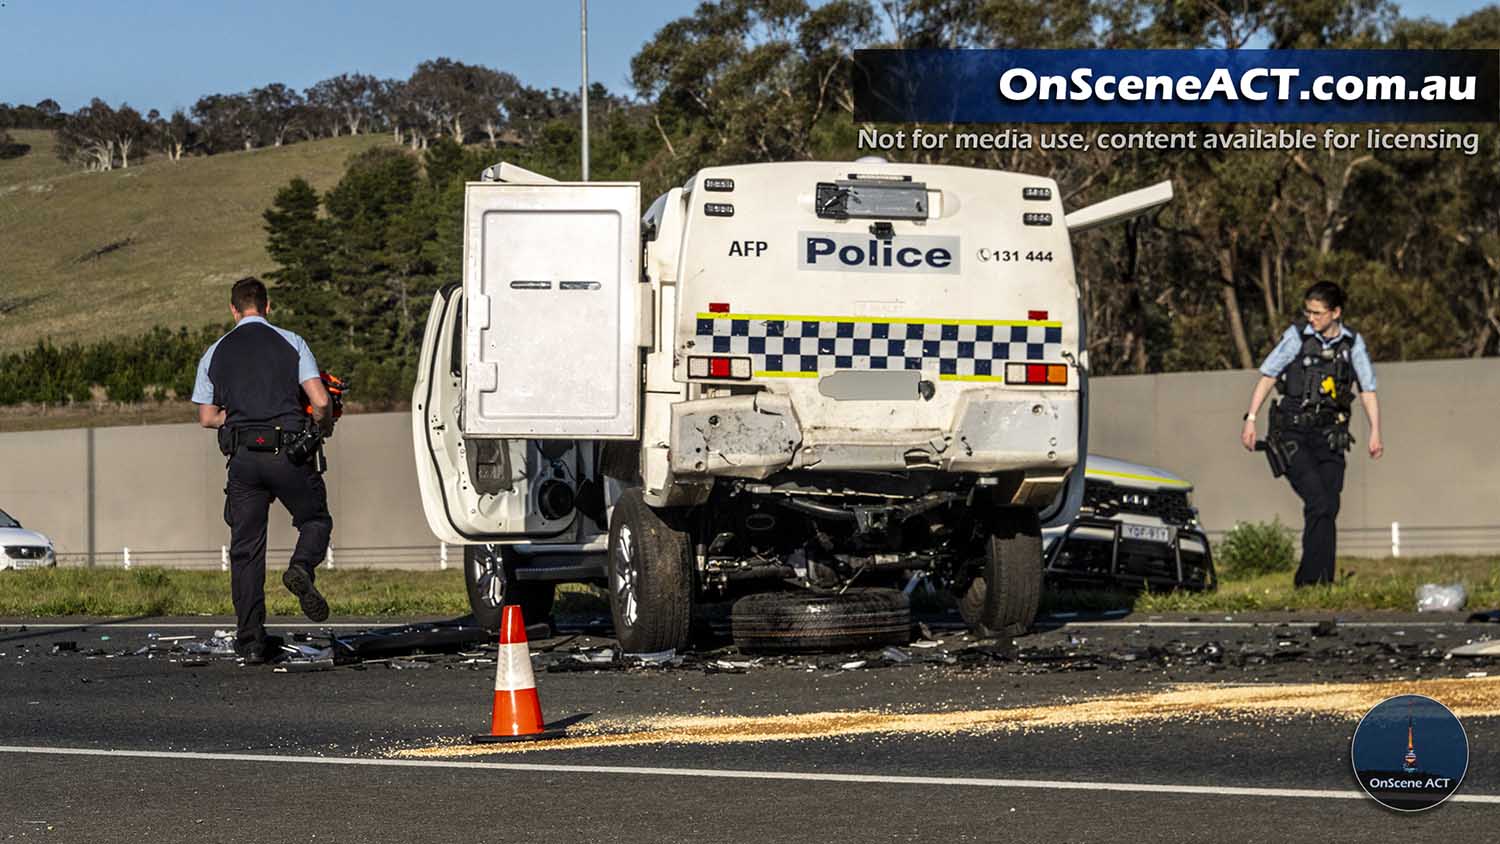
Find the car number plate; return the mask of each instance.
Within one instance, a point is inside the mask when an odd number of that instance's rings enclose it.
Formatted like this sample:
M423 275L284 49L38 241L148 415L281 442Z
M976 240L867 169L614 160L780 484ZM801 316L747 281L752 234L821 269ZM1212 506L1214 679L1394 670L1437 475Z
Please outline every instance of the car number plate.
M1150 526L1130 524L1121 524L1121 538L1167 544L1171 539L1171 530L1166 527Z

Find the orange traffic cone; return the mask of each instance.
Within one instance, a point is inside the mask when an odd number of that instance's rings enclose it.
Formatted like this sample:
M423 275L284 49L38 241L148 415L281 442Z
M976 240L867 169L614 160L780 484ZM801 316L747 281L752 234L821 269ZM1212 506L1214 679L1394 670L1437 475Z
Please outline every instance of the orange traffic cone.
M546 729L537 695L522 612L518 605L506 605L503 609L494 692L491 735L474 735L471 740L478 743L524 741L561 737L566 731Z

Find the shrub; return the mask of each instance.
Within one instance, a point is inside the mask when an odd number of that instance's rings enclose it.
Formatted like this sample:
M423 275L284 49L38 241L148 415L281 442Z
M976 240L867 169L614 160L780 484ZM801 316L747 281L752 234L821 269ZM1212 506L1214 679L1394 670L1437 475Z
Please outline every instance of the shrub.
M1278 516L1271 523L1259 522L1238 523L1226 533L1215 552L1216 569L1225 577L1249 577L1269 573L1291 571L1297 566L1298 558L1292 530L1281 523Z

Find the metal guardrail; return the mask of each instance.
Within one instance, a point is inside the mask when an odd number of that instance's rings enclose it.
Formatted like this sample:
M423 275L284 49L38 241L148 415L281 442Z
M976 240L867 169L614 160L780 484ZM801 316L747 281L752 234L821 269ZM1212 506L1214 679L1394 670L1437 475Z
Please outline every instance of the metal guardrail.
M1388 528L1357 528L1338 531L1338 551L1343 556L1410 557L1446 554L1493 554L1500 558L1500 525L1420 526L1413 526L1394 523ZM1227 530L1207 531L1212 542L1216 544L1223 540ZM1295 538L1301 535L1300 525L1287 525Z
M1377 557L1426 556L1442 554L1493 554L1500 558L1500 525L1428 526L1406 526L1397 524L1392 529L1374 528L1340 530L1338 536L1339 553L1344 555ZM334 568L413 570L445 570L462 566L462 547L438 543L433 545L407 546L331 547L323 566ZM212 549L176 550L147 550L128 548L96 553L94 565L99 567L132 568L140 566L208 570L228 570L228 548L223 546ZM88 553L61 553L57 555L59 566L84 567L89 565ZM289 558L292 548L267 549L268 568ZM1214 545L1222 541L1228 531L1205 531ZM1300 534L1300 526L1287 525L1294 538Z
M462 547L439 543L434 545L353 547L331 546L329 554L321 565L325 568L424 570L439 570L456 569L462 565ZM229 570L228 546L210 549L170 550L144 550L127 546L117 550L95 552L94 567L130 569L140 567L156 567L193 570ZM89 567L88 553L58 553L58 566L69 567ZM290 557L293 548L267 548L267 568L277 567Z

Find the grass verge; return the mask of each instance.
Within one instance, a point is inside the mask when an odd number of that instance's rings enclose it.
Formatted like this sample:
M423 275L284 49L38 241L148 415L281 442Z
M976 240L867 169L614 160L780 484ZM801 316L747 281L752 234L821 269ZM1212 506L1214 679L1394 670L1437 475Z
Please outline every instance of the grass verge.
M228 572L194 571L146 567L129 570L69 568L0 572L0 616L25 617L70 616L140 616L233 615ZM319 571L318 584L336 615L371 616L463 615L469 612L462 572L336 569ZM603 604L596 590L580 585L566 585L559 591L558 613L593 615ZM299 605L280 583L280 569L268 572L265 590L270 615L301 616Z
M1294 590L1290 571L1226 581L1213 593L1130 593L1103 591L1049 591L1043 595L1043 612L1104 610L1126 608L1139 612L1233 612L1295 610L1415 610L1415 590L1423 583L1463 583L1468 593L1468 608L1500 607L1500 556L1436 556L1419 558L1341 559L1339 581L1331 586ZM228 573L154 568L114 569L63 568L0 573L0 616L23 617L61 616L232 615ZM320 572L318 581L335 614L353 616L463 615L469 611L461 572L338 569ZM609 610L601 589L570 583L559 590L557 612L562 615L606 616ZM266 592L271 615L300 616L296 600L279 584L280 570L269 571ZM917 600L919 611L939 609L931 600Z
M1416 588L1425 583L1463 583L1468 594L1467 609L1500 607L1500 557L1444 555L1418 558L1340 559L1338 580L1332 585L1295 589L1292 572L1269 573L1242 578L1224 577L1217 591L1208 593L1174 592L1137 594L1103 591L1054 591L1044 594L1043 611L1092 610L1127 608L1140 612L1236 612L1292 610L1381 610L1416 611Z

